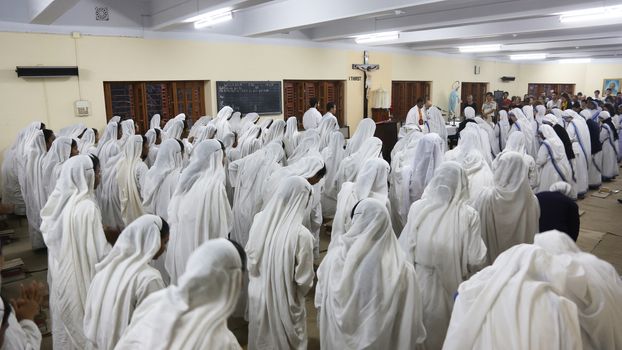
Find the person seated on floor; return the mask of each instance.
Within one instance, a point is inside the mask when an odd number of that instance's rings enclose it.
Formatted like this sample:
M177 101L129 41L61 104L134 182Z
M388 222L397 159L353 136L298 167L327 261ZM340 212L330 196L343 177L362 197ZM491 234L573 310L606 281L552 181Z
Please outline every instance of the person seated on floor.
M558 230L567 234L576 242L579 234L580 222L580 218L578 205L572 199L572 186L566 182L559 181L553 184L548 191L541 192L536 194L540 205L541 214L539 221L539 232L543 232L551 230Z

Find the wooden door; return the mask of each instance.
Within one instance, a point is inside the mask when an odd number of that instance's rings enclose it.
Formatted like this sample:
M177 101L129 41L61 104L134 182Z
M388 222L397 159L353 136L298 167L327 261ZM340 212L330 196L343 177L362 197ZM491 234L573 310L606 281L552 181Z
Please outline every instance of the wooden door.
M426 100L430 98L431 82L427 81L393 81L392 84L391 97L393 118L404 123L408 112L412 107L416 105L416 101L420 98Z
M488 83L476 82L461 82L461 96L462 104L466 103L468 94L473 96L473 101L476 103L477 107L476 113L479 114L481 111L482 105L485 100L485 96L488 91ZM460 111L461 115L464 111Z
M326 111L326 104L333 101L337 106L337 118L340 126L344 126L344 81L314 80L307 81L291 80L284 80L283 85L284 117L286 119L292 116L296 116L300 127L302 127L302 117L309 107L309 99L314 97L318 99L318 109L323 115Z

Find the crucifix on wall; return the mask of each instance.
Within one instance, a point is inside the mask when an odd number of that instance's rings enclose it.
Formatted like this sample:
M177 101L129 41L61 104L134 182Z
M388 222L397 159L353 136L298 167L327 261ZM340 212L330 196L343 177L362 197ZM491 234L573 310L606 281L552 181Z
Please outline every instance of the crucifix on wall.
M364 50L364 60L363 64L352 64L352 69L363 71L364 75L363 79L364 87L364 98L363 102L364 112L364 118L368 118L368 93L370 90L371 81L368 81L368 73L379 69L381 67L377 64L368 64L369 59L368 52Z

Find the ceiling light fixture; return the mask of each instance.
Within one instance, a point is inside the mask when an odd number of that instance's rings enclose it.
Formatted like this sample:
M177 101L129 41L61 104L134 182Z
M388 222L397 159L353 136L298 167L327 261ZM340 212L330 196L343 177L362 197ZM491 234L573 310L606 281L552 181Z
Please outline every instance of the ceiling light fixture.
M391 31L389 32L384 32L376 33L361 35L354 36L355 42L359 44L374 43L376 42L391 41L399 39L399 31Z
M203 28L227 21L232 20L232 9L229 7L217 10L208 12L203 14L191 17L183 21L183 22L187 23L194 22L195 29Z
M478 45L464 46L458 47L459 51L462 53L472 53L487 52L491 52L500 51L501 49L501 44L492 44L488 45Z
M533 53L531 54L521 54L511 55L509 56L511 60L541 60L546 59L547 55L546 53Z
M618 6L601 7L581 10L565 12L560 13L559 19L561 23L582 22L587 21L600 21L608 19L622 18L622 5L616 5Z
M557 61L561 64L572 64L589 63L591 62L591 58L574 58L572 59L561 59Z

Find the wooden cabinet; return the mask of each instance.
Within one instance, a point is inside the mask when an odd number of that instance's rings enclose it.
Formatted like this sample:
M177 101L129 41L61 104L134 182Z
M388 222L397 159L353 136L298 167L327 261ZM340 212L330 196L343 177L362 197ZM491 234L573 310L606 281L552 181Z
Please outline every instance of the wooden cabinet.
M284 119L286 119L292 116L296 116L300 127L302 126L302 117L309 107L309 99L314 97L318 98L319 104L318 109L322 114L326 113L326 104L333 101L337 107L337 112L336 116L341 127L345 124L344 115L344 81L336 80L283 80Z
M391 100L392 111L394 120L404 122L406 118L408 111L415 105L418 98L426 99L430 98L431 82L427 81L392 81Z
M107 121L115 115L133 119L143 133L148 129L150 118L156 113L161 115L161 120L163 124L171 118L180 113L185 113L190 124L205 114L205 94L204 89L205 81L180 81L150 82L144 81L142 82L104 82L104 90Z
M372 119L376 122L388 121L390 118L390 113L389 109L379 108L372 108Z

